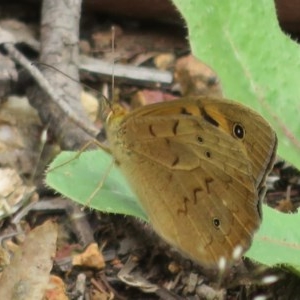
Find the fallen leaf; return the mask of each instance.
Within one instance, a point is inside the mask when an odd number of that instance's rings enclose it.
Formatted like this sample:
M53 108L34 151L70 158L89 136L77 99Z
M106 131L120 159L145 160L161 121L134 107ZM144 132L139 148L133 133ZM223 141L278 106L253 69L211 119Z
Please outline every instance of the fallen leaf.
M30 231L21 247L17 251L11 261L10 265L4 269L2 276L0 279L0 299L29 300L36 300L43 299L45 290L46 290L48 284L53 263L52 259L53 259L56 249L57 229L56 225L52 221L48 221L43 224Z
M65 291L65 285L63 281L60 277L52 275L51 275L48 288L47 288L44 299L42 300L67 300L70 299L66 296Z
M105 266L105 262L103 256L99 250L98 245L95 243L91 243L82 254L74 255L74 256L72 260L73 265L80 266L95 268L100 270L104 268Z

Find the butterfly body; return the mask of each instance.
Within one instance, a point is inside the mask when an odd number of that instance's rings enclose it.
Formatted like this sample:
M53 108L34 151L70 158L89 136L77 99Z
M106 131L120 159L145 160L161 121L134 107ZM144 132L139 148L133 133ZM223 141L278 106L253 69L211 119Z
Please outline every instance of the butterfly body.
M108 140L114 157L145 210L154 229L161 237L195 261L207 267L215 267L222 256L230 264L233 260L233 252L239 245L245 252L250 246L253 235L261 223L261 214L259 206L265 190L264 181L273 164L276 147L276 135L267 122L252 110L229 100L196 97L145 106L126 114L119 105L114 105L106 124Z

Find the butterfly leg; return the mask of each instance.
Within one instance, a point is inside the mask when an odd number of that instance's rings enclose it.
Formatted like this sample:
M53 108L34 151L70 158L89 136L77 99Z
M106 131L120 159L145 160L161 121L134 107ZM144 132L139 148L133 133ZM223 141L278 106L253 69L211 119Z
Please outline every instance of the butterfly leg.
M93 139L84 145L79 151L75 153L74 157L73 157L62 163L61 164L51 168L49 168L47 172L50 172L63 166L69 163L78 158L81 154L83 152L90 147L90 146L95 145L102 149L108 153L112 153L111 152L109 149L99 142L97 140Z
M94 197L102 187L110 172L115 162L114 163L114 159L110 164L105 173L103 177L100 181L95 189L92 193L88 198L84 206L86 207L90 206L90 204Z

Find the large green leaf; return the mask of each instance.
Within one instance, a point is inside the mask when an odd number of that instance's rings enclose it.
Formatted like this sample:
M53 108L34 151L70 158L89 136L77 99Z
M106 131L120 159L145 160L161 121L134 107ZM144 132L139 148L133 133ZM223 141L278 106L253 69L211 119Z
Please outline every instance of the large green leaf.
M225 97L247 104L260 113L272 124L279 137L279 154L300 169L300 120L299 116L300 106L300 86L299 82L300 74L300 49L298 44L293 41L281 31L276 15L274 0L251 1L247 0L222 1L217 0L172 0L182 14L187 23L190 44L194 55L212 67L220 77Z
M258 232L254 236L254 240L252 246L246 254L246 256L259 262L269 266L280 265L285 265L300 274L300 231L297 229L300 223L300 214L285 214L277 211L265 205L263 207L263 222Z

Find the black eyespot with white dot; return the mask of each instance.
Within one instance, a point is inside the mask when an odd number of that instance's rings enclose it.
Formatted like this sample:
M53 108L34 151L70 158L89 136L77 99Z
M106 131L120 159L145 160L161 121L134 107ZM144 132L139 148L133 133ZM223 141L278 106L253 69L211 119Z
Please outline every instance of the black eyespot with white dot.
M213 217L213 224L216 229L219 229L221 225L221 223L220 219L219 219L215 217L214 219Z
M235 123L233 126L233 136L236 138L241 140L244 139L245 135L245 129L242 124L238 123Z

